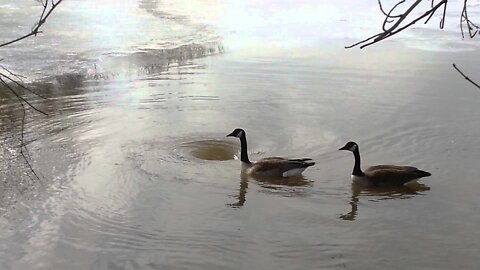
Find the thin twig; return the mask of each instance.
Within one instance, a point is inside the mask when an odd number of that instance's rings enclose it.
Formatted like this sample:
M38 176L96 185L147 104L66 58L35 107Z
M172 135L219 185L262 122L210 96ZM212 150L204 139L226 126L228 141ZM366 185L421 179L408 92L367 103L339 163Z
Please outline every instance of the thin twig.
M344 47L347 49L352 48L366 42L371 40L374 39L380 35L381 34L377 34L375 35L374 35L370 37L356 43L346 46Z
M28 87L23 84L0 72L0 77L3 77L7 79L15 84L20 87L26 90L43 99L48 99L48 98L42 95ZM13 74L13 76L17 76L19 75ZM0 67L1 67L3 68L4 67L0 65Z
M480 85L479 85L475 82L472 80L467 76L458 68L457 67L454 63L453 66L467 81L468 81L474 85L478 88L480 89Z
M400 26L412 12L421 2L423 0L418 0L413 3L404 13L397 15L391 15L396 8L401 4L405 2L405 0L402 0L398 2L391 8L389 12L385 12L382 5L380 0L378 0L380 8L385 17L382 27L383 32L376 34L358 42L354 44L344 47L347 48L351 48L360 45L361 49L390 37L396 34L413 25L420 20L427 17L425 23L427 23L430 19L442 5L444 6L442 18L440 22L440 27L443 28L446 12L446 7L448 0L442 0L435 5L432 0L432 7L421 15L412 20L404 26ZM387 29L386 24L393 23L393 25ZM397 18L394 24L392 18Z
M5 87L7 89L15 95L22 108L21 134L20 145L20 153L33 175L39 180L40 179L30 162L31 157L25 142L25 128L26 108L24 103L36 111L44 115L48 115L47 113L37 108L13 89L5 80L7 80L13 83L19 87L44 99L48 99L23 84L22 76L12 72L2 65L0 65L0 68L7 72L7 74L0 72L0 81ZM31 36L35 36L39 33L41 33L40 29L55 9L63 0L56 0L58 1L51 0L51 4L48 8L48 0L39 0L43 7L41 14L37 23L32 28L31 32L13 40L0 44L1 47L7 46L27 38Z
M467 7L467 0L464 0L464 3L461 16L460 19L460 26L462 37L463 39L464 37L463 23L466 22L469 33L470 38L472 38L479 32L480 28L479 26L478 26L474 23L468 18ZM476 28L475 30L473 29Z
M445 20L447 6L448 2L445 2L444 6L443 15L441 19L439 24L439 28L442 29L444 28ZM433 0L432 1L432 7L433 5ZM426 21L425 23L427 23Z
M38 22L36 25L33 26L37 26L42 24L42 20L46 10L48 6L48 2L47 0L44 4L43 1L41 1L42 5L43 5L43 9ZM36 34L35 35L36 37Z
M39 181L40 179L39 177L33 168L33 167L26 156L23 150L25 148L28 155L28 150L25 144L24 143L24 134L25 136L24 128L25 124L26 110L25 106L23 102L27 103L30 107L42 113L44 113L43 112L39 110L29 103L23 98L0 77L0 82L15 95L22 108L22 112L21 130L20 149L20 153L31 171Z
M0 48L22 40L27 38L33 35L35 36L39 33L41 33L41 31L39 31L40 27L44 24L53 11L63 0L59 0L55 2L52 0L50 8L47 12L46 9L47 4L44 5L43 11L41 16L39 20L34 26L30 33L24 35L20 37L10 41L0 44ZM42 4L43 6L43 1Z
M387 14L383 8L381 1L382 0L378 0L379 7L381 12L386 16L390 18L398 18L402 16L400 15L395 15Z
M24 143L24 131L25 123L26 111L25 107L22 102L23 101L19 99L19 103L21 104L23 111L21 127L21 138L20 149L20 153L25 161L30 170L40 182L40 178L39 177L33 168L33 167L26 156L25 155L23 151L24 148L29 156L28 150L25 144Z
M392 26L381 34L380 33L380 37L375 38L380 40L384 38L383 37L388 35L396 29L401 23L415 8L419 3L420 5L421 0L418 0L410 6L401 16L393 26ZM402 3L405 1L403 0L402 0L394 6L391 10L389 14Z
M0 67L10 74L11 75L18 79L18 80L23 81L23 79L27 78L26 77L12 72L8 69L2 65L0 65Z
M2 82L6 88L12 92L16 97L26 103L30 107L36 111L44 115L48 116L48 114L37 108L24 98L19 95L13 88L0 77L0 82Z
M394 16L390 14L399 6L406 1L404 0L402 0L392 7L390 11L385 15L386 17L383 23L382 28L384 32L387 32L389 30L385 28L388 23L394 22L394 20L390 21L389 19L394 18L394 17ZM396 16L395 17L400 18L399 19L400 23L403 19L402 17L403 15L401 14ZM379 4L380 3L382 2L379 0Z

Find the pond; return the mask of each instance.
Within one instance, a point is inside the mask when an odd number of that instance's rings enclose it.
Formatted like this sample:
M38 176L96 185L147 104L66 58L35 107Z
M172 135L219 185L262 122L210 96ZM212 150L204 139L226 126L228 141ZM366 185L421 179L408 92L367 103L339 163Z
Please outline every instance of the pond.
M337 1L179 1L69 1L62 2L45 26L43 34L2 50L2 65L29 78L30 86L50 98L46 101L27 93L26 97L50 115L46 116L28 110L24 134L31 162L40 179L33 177L19 153L22 111L15 99L2 94L0 101L1 179L0 266L6 269L448 269L477 269L480 237L479 229L480 182L477 167L480 150L480 92L451 68L454 62L473 78L478 78L479 47L475 40L462 40L454 13L448 15L449 28L421 27L363 50L343 48L379 30L380 15L376 3L345 3ZM419 188L376 189L353 186L350 178L354 161L351 153L336 150L352 139L360 145L363 167L379 164L413 165L432 173ZM238 126L246 130L251 161L270 156L309 157L317 162L299 177L280 179L256 179L240 175L239 140L225 136ZM39 11L33 0L2 3L0 23L2 41L29 30Z

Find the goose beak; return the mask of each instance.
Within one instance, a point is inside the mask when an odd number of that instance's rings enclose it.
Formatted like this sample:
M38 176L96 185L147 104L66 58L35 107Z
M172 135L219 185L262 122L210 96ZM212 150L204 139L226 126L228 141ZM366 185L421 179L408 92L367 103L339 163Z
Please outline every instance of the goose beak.
M234 137L236 136L232 133L234 132L231 133L227 135L226 136L226 137L230 137L230 136Z
M345 145L344 147L337 149L340 150L349 150L348 147L347 149Z

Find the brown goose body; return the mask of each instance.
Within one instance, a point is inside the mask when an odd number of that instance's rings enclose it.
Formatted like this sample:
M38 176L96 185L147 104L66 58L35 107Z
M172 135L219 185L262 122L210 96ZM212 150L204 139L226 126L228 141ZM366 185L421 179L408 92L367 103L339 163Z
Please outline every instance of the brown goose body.
M237 128L227 136L231 136L239 138L241 142L241 152L242 172L252 175L272 177L287 177L301 174L305 169L316 164L309 158L293 159L289 159L281 157L269 157L258 160L254 162L250 162L248 158L246 135L245 130Z
M282 177L287 177L301 174L305 169L315 164L312 160L308 158L300 159L288 159L280 157L268 157L256 161L252 163L243 165L244 169L247 174L263 176Z
M406 184L412 182L416 181L423 177L427 177L431 175L431 174L427 172L411 166L382 165L378 165L367 168L364 173L365 177L375 186L401 186Z
M355 159L355 163L352 175L352 180L358 183L367 184L380 187L397 186L402 186L411 182L415 182L421 178L431 176L429 172L424 171L412 166L382 165L371 166L363 172L360 166L360 155L358 145L354 142L350 142L338 150L347 150L353 152Z

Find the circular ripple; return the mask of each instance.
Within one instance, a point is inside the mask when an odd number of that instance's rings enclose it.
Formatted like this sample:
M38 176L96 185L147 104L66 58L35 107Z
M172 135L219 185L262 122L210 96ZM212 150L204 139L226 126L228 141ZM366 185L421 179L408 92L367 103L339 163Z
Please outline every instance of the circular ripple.
M182 143L180 146L186 153L196 158L203 160L207 160L211 161L214 160L219 161L234 160L238 152L238 145L234 143L220 140L200 140L198 141L194 141Z

